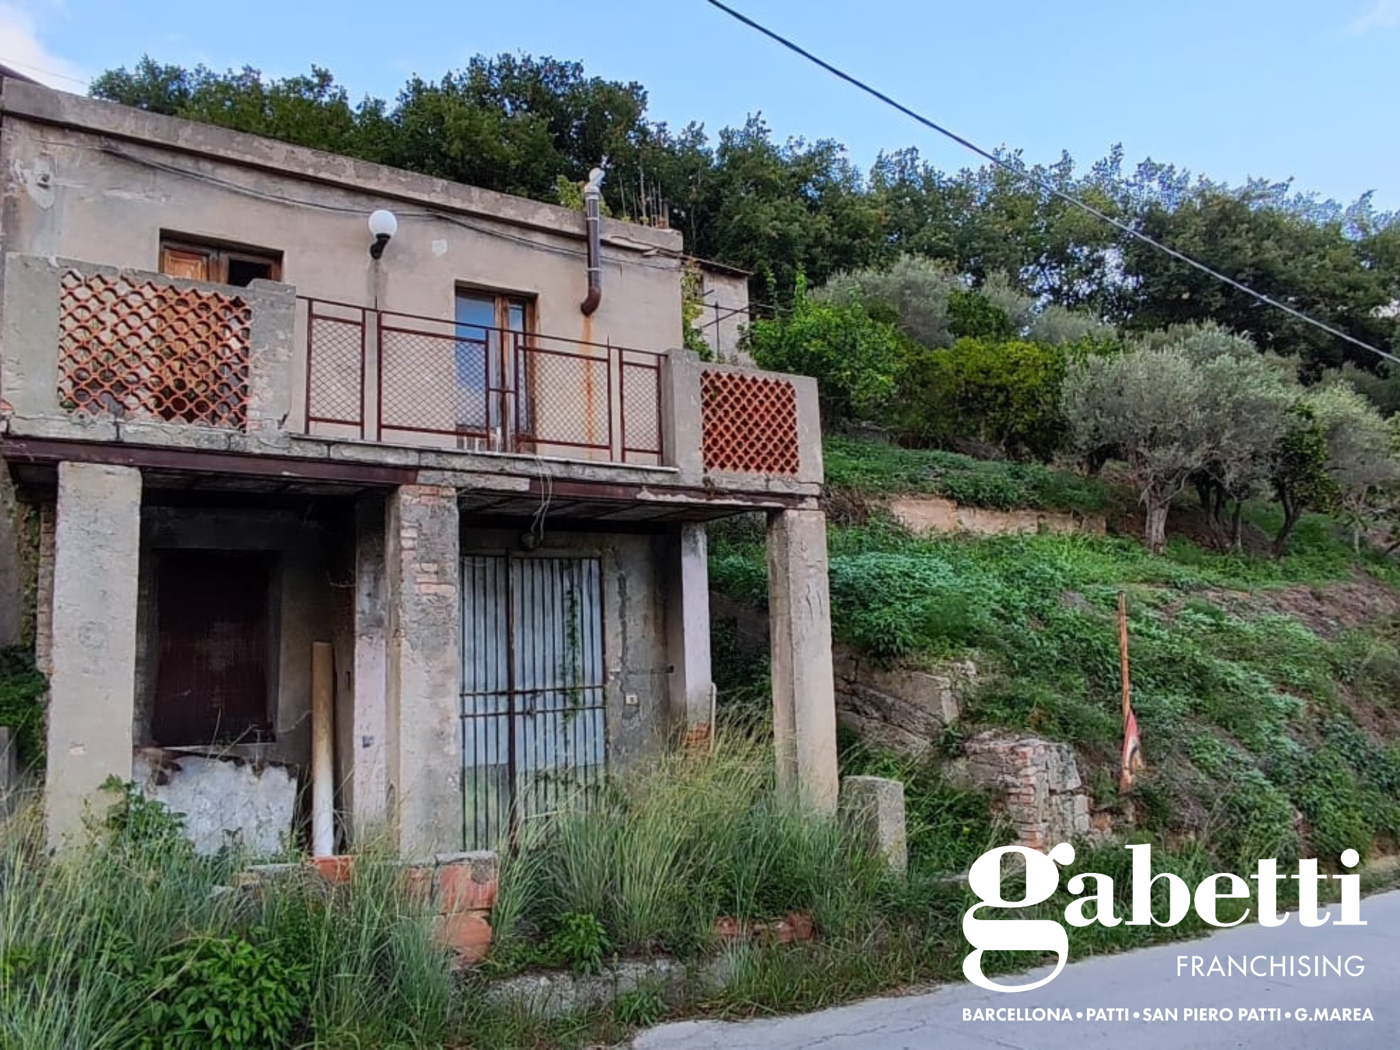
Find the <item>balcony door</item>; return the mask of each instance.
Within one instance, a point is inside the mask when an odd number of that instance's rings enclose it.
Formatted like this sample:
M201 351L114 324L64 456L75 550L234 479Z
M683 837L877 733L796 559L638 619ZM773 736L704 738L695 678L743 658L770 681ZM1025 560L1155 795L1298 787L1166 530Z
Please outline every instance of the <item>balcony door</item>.
M525 352L525 339L532 327L532 302L519 296L463 289L455 294L455 326L456 421L458 434L485 438L493 449L506 450L515 434L530 432L529 396L517 397L517 391L529 392L529 365Z

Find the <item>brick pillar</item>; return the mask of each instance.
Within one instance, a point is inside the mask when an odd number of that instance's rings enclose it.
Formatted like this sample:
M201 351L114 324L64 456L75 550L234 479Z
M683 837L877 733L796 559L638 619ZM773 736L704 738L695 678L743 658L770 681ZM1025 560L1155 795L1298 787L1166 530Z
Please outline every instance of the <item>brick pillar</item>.
M459 520L455 488L406 484L395 491L389 500L386 536L386 584L388 615L387 664L387 775L392 825L397 846L404 857L419 858L460 848L462 834L460 688L460 602Z
M52 674L52 613L54 574L54 551L57 514L55 504L47 502L39 505L39 547L37 565L35 628L35 661L37 669L48 677Z
M385 825L388 816L387 758L389 742L387 732L387 591L385 549L387 511L384 502L377 494L361 498L355 511L355 582L353 618L353 703L351 719L348 796L352 842L370 836Z
M131 468L67 462L60 464L54 542L48 730L45 807L49 845L56 846L81 833L84 810L89 801L100 814L103 802L97 791L110 775L125 783L132 778L138 572L140 541L141 473Z
M669 661L672 667L669 685L670 722L673 731L681 733L684 741L691 746L707 745L713 730L711 723L711 681L710 627L706 532L702 524L682 524L669 537L668 575L666 589Z
M780 789L795 795L816 812L830 814L837 810L839 783L836 755L836 723L825 517L821 510L787 510L769 515L767 540L773 700L778 782Z

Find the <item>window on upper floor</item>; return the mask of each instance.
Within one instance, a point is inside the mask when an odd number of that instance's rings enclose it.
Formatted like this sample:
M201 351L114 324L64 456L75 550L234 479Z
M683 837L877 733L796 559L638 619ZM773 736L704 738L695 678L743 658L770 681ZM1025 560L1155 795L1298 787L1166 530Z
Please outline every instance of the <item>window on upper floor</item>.
M530 362L518 356L523 354L523 338L533 330L533 301L517 295L461 288L456 293L455 305L456 341L455 346L457 423L459 432L489 435L499 428L515 395L516 383L529 388ZM517 410L521 416L528 416L528 405L521 403ZM515 423L519 429L528 419L516 418Z
M214 244L172 235L162 237L160 249L160 272L170 276L245 287L256 279L281 280L282 253L264 249Z

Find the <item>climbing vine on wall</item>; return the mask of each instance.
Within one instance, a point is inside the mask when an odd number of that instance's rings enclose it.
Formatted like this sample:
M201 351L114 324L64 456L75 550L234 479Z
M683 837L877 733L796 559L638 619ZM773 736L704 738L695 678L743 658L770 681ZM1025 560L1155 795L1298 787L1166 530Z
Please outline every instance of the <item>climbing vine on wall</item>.
M700 328L695 326L704 309L703 286L702 274L696 265L686 265L682 271L682 300L683 344L686 349L694 352L704 361L714 360L714 353Z
M567 704L565 726L570 726L582 708L584 687L582 660L582 611L576 583L572 582L566 587L563 666L561 672Z

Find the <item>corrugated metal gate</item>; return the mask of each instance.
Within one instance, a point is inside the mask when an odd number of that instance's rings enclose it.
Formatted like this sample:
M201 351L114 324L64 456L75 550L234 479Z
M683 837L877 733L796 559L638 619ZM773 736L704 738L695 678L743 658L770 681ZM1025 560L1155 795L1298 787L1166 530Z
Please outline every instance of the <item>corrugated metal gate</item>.
M466 556L462 566L463 633L461 714L463 777L463 849L494 849L526 817L555 808L582 792L592 792L603 783L606 759L605 683L600 562L598 558L505 555Z

